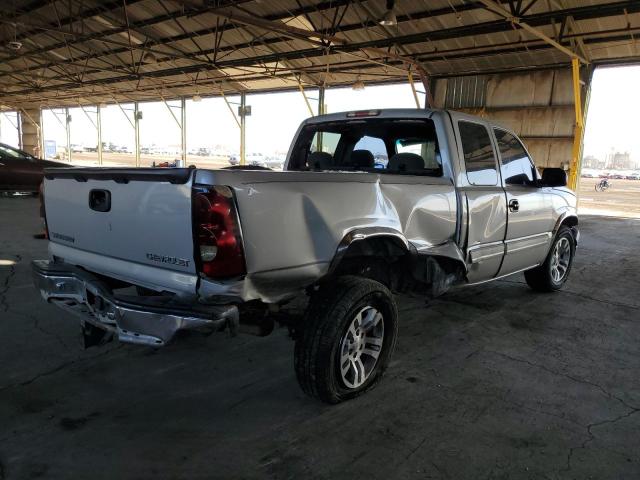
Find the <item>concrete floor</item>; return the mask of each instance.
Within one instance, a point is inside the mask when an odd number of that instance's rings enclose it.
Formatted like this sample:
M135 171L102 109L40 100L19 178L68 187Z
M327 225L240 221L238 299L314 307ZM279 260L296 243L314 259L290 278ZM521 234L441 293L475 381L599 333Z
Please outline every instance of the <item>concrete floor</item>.
M640 255L640 220L593 217L582 219L583 238L571 278L562 293L540 295L528 290L520 276L486 285L451 292L427 306L418 299L398 298L401 314L399 348L383 382L366 396L331 408L304 397L295 382L292 363L293 344L282 329L267 337L190 336L159 351L113 343L101 349L81 350L77 321L40 301L30 282L29 261L45 256L46 242L31 237L38 230L37 203L33 198L0 199L0 258L17 260L15 267L0 267L0 479L282 478L605 479L636 479L640 477Z

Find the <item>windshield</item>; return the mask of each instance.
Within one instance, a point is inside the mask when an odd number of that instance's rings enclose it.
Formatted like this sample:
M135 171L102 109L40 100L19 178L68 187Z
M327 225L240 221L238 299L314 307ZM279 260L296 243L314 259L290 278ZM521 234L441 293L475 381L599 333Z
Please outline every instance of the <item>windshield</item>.
M0 157L8 159L13 158L13 159L30 160L35 159L32 156L20 150L16 149L4 144L0 144Z
M296 143L288 166L288 170L325 171L363 171L377 173L385 173L438 176L442 176L442 163L434 124L432 120L426 119L410 120L369 119L363 120L340 121L307 126L302 129Z

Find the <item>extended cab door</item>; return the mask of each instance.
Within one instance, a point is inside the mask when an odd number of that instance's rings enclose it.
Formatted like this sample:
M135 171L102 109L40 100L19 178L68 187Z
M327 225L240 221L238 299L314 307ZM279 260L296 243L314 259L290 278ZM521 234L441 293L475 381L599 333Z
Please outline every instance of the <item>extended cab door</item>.
M544 261L550 245L554 220L553 219L551 202L544 189L537 185L537 171L525 148L515 135L503 129L493 128L500 157L501 171L508 207L507 231L505 240L506 250L505 258L500 271L500 275L506 275L538 265Z
M507 208L505 194L500 179L497 159L488 125L480 120L470 118L451 112L459 140L458 145L460 162L459 167L458 185L467 215L466 250L468 269L467 279L472 283L493 279L498 273L504 256L504 242L506 231Z

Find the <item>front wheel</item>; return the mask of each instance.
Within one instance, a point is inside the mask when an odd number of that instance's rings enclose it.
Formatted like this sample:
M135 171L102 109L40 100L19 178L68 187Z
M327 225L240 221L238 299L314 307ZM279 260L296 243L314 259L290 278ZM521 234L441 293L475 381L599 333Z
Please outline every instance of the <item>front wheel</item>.
M387 367L395 347L398 327L396 306L390 291L380 283L369 279L352 276L343 276L323 285L311 301L301 333L296 341L295 350L295 368L298 382L305 393L324 402L334 404L357 396L372 388L378 383Z
M525 271L525 280L530 287L535 290L545 292L550 292L558 290L562 287L568 278L572 265L575 254L576 243L573 234L569 228L565 226L561 226L555 238L548 255L543 264L530 270Z

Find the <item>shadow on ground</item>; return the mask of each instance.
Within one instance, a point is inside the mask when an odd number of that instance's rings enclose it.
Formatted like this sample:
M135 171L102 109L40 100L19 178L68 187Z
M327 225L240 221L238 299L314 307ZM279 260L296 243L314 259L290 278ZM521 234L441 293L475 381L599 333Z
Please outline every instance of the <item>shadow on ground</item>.
M640 282L640 221L593 217L582 218L582 241L572 276L562 293L543 295L529 291L520 275L482 286L453 291L426 306L424 300L398 297L401 319L399 346L384 382L366 396L331 408L304 397L295 381L292 362L293 345L283 329L266 338L214 336L190 336L159 351L113 343L102 349L81 350L76 320L40 301L30 282L29 261L46 256L46 242L31 238L38 228L36 200L0 198L0 258L17 261L14 267L0 267L0 479L139 478L419 478L474 479L638 478L640 474L640 375L640 301L637 292Z

